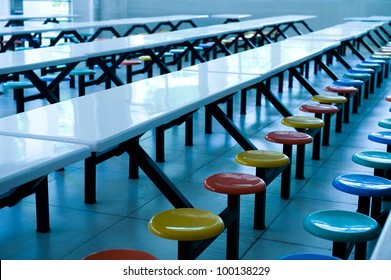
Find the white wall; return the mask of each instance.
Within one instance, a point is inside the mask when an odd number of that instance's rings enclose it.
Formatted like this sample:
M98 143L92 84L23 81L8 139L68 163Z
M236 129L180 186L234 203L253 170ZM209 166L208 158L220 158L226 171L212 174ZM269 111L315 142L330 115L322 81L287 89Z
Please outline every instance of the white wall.
M78 10L78 6L88 2L99 1L99 5L100 9L96 18L102 20L107 19L133 17L148 16L155 16L177 14L209 14L207 15L222 13L241 13L252 14L255 18L259 18L279 15L292 14L317 15L317 19L310 22L311 26L315 29L323 28L332 25L343 22L343 17L381 15L391 16L391 0L287 0L181 0L114 0L110 1L104 0L85 0L83 1L74 1L75 8L74 13L79 14L86 13L90 10L83 8ZM219 23L216 21L209 21L204 24ZM203 25L200 21L199 25Z

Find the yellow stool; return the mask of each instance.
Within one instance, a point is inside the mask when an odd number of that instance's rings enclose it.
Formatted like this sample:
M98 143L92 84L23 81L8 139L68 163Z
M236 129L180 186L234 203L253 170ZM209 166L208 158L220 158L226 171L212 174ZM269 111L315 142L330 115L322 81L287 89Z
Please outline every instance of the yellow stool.
M344 105L347 101L347 98L343 96L331 94L322 94L320 95L315 95L311 97L311 100L318 102L322 104L326 104L335 105L339 110L337 114L336 123L336 132L341 132L342 130L342 126L344 111Z
M281 123L284 125L295 128L297 131L306 133L313 137L313 149L312 158L316 160L320 158L321 134L321 130L325 125L323 120L315 117L307 116L290 116L282 119ZM305 149L304 145L298 147L298 149ZM304 156L304 151L296 151Z
M213 241L220 233L222 233L225 227L223 220L217 215L211 212L205 210L192 208L177 208L161 212L152 217L148 225L148 228L150 232L160 237L178 241L178 259L196 259Z
M254 167L256 168L256 176L262 179L268 185L282 172L281 187L281 195L290 192L290 173L285 171L290 164L290 160L288 156L280 152L268 150L248 150L240 153L236 155L235 160L238 164ZM265 213L264 209L266 208L266 190L255 194L254 213L254 229L265 229Z
M144 62L145 68L147 63L152 62L152 60L151 56L147 55L143 55L138 57L138 60ZM148 77L149 78L151 78L153 75L153 65L152 65L147 69Z

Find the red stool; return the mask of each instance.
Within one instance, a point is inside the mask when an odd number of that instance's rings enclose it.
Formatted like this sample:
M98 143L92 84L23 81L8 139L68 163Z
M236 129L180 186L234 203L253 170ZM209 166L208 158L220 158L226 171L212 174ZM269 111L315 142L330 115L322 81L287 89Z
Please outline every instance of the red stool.
M83 260L156 260L158 259L154 256L150 254L143 251L126 249L113 249L111 250L106 250L93 253L83 258Z
M254 217L254 225L258 220L265 221L266 184L263 180L256 176L248 174L231 172L227 172L225 173L219 173L208 177L204 180L203 184L206 189L214 192L228 195L227 202L227 206L219 216L223 219L227 232L226 259L239 259L239 244L240 212L240 195L251 194L255 194Z
M391 102L391 95L387 95L389 96L386 96L385 100L389 102Z
M121 64L121 65L126 66L126 83L132 83L132 66L141 64L142 62L139 60L124 60Z
M358 89L352 86L344 86L330 85L332 86L327 86L324 90L328 92L333 92L338 94L338 95L346 97L347 101L344 104L344 122L347 123L349 122L350 103L350 96L353 95L353 98L352 113L358 113L359 98Z
M331 120L331 116L339 111L339 110L336 106L327 104L323 104L319 103L321 104L305 104L300 107L301 111L310 113L314 113L316 118L323 119L324 123L322 145L327 146L329 145L330 127Z
M292 163L292 146L297 144L296 167L296 179L304 179L304 172L305 150L305 144L308 144L312 142L312 137L306 133L302 132L292 131L274 131L266 134L265 139L271 142L276 143L283 144L283 154L289 157ZM288 199L290 195L290 189L281 189L281 197ZM283 172L287 173L290 178L291 175L291 164Z

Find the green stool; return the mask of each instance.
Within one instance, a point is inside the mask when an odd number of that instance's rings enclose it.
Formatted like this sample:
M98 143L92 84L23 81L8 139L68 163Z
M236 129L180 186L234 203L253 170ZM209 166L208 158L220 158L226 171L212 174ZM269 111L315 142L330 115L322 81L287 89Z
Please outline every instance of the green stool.
M24 89L30 88L34 88L35 86L29 81L10 81L2 84L4 90L13 90L14 98L16 102L16 109L17 113L24 112L24 105L25 101L29 101L29 98L24 97Z
M69 75L70 77L70 87L73 88L75 87L75 78L77 75L78 79L78 86L79 96L84 96L85 94L85 76L89 75L93 75L96 73L95 70L88 68L77 68L73 70L72 70Z
M381 228L377 221L366 215L360 213L342 210L323 210L312 213L305 218L304 223L305 230L311 234L320 238L333 241L332 256L347 260L354 246L355 248L355 259L366 259L366 242L374 239L378 237L381 231Z
M381 128L391 129L391 118L388 118L381 120L378 122L378 126L383 127Z
M357 164L368 167L373 168L374 170L373 174L376 176L385 177L389 177L387 176L386 175L387 171L391 169L391 153L380 151L362 151L364 152L359 152L354 154L352 157L352 161L356 163Z

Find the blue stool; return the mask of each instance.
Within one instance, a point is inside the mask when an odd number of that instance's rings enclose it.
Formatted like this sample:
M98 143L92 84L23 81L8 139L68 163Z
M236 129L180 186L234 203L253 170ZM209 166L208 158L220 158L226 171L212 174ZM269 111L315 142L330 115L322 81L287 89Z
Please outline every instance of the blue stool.
M304 227L306 231L313 235L324 239L333 241L332 256L343 259L348 259L353 248L355 247L355 259L366 259L366 242L374 239L379 236L381 229L377 221L366 215L360 213L342 210L322 210L309 214L304 221Z
M379 63L377 63L372 60L372 62L367 60L366 61L362 61L362 62L357 64L356 67L359 68L369 68L374 70L373 79L374 81L373 86L376 85L376 87L380 87L381 86L383 71L383 65L382 65Z
M391 131L381 131L377 132L373 132L368 135L368 139L374 142L379 143L385 144L387 145L386 150L387 152L391 152Z
M370 215L372 218L376 218L380 216L381 212L382 204L382 197L391 196L391 181L385 178L377 176L362 174L346 174L337 177L333 180L332 185L337 189L343 192L359 196L358 197L358 212L366 215Z
M364 84L363 89L363 97L364 99L368 99L371 86L371 83L372 75L368 73L358 72L352 71L354 70L349 69L347 72L342 75L342 78L347 79L361 80Z
M291 254L280 257L279 260L342 260L339 258L327 255L314 253L294 253L296 254Z

